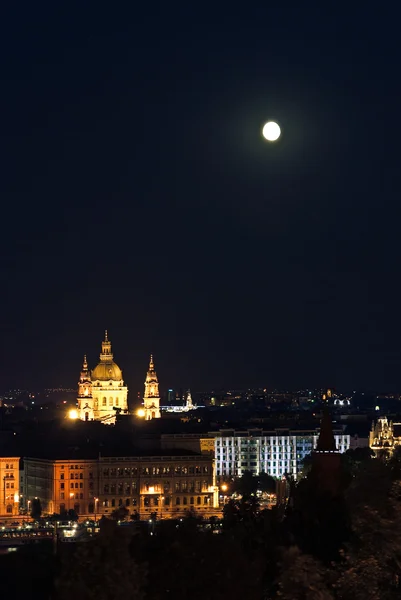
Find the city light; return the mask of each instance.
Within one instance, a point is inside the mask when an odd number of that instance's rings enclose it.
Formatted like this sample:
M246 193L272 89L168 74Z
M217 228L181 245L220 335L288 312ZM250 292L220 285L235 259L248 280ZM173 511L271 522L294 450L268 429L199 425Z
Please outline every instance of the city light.
M139 408L141 409L138 409L136 415L137 413L137 416L141 418L145 417L145 413L146 414L144 409L143 408Z
M75 409L71 409L68 414L69 419L74 420L78 419L79 415L78 416L78 411Z

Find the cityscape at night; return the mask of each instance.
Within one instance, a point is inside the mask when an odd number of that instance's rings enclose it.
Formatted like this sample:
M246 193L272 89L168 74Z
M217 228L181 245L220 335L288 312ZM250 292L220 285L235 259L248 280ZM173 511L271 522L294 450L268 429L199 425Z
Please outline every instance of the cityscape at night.
M383 5L274 3L193 5L187 3L114 5L23 2L5 7L2 22L2 160L1 307L0 416L0 588L5 598L31 600L366 600L398 600L401 596L401 367L400 271L401 3L391 0Z

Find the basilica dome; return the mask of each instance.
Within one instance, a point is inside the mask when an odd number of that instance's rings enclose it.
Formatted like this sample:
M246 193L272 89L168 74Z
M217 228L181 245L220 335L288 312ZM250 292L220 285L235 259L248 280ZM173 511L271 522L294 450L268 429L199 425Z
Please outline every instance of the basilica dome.
M91 375L92 381L99 380L106 381L111 380L118 381L122 380L122 371L114 361L106 362L101 361L92 371Z
M96 367L91 372L92 381L100 380L101 381L120 381L123 379L121 370L114 361L111 349L111 342L109 341L107 331L106 331L104 340L102 343L102 351L100 355L100 361Z

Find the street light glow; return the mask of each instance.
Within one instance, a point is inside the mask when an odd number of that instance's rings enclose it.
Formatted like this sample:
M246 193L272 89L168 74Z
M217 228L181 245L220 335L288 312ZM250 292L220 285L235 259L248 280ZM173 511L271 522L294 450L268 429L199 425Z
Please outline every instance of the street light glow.
M68 414L69 419L74 420L78 419L78 411L75 409L71 409Z

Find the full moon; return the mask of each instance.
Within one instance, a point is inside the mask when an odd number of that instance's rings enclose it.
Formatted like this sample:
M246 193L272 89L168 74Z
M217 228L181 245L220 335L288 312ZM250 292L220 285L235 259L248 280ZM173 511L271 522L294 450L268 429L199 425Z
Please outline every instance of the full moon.
M275 141L280 137L281 131L280 127L279 126L276 122L270 121L265 124L263 128L262 133L265 139L269 141Z

